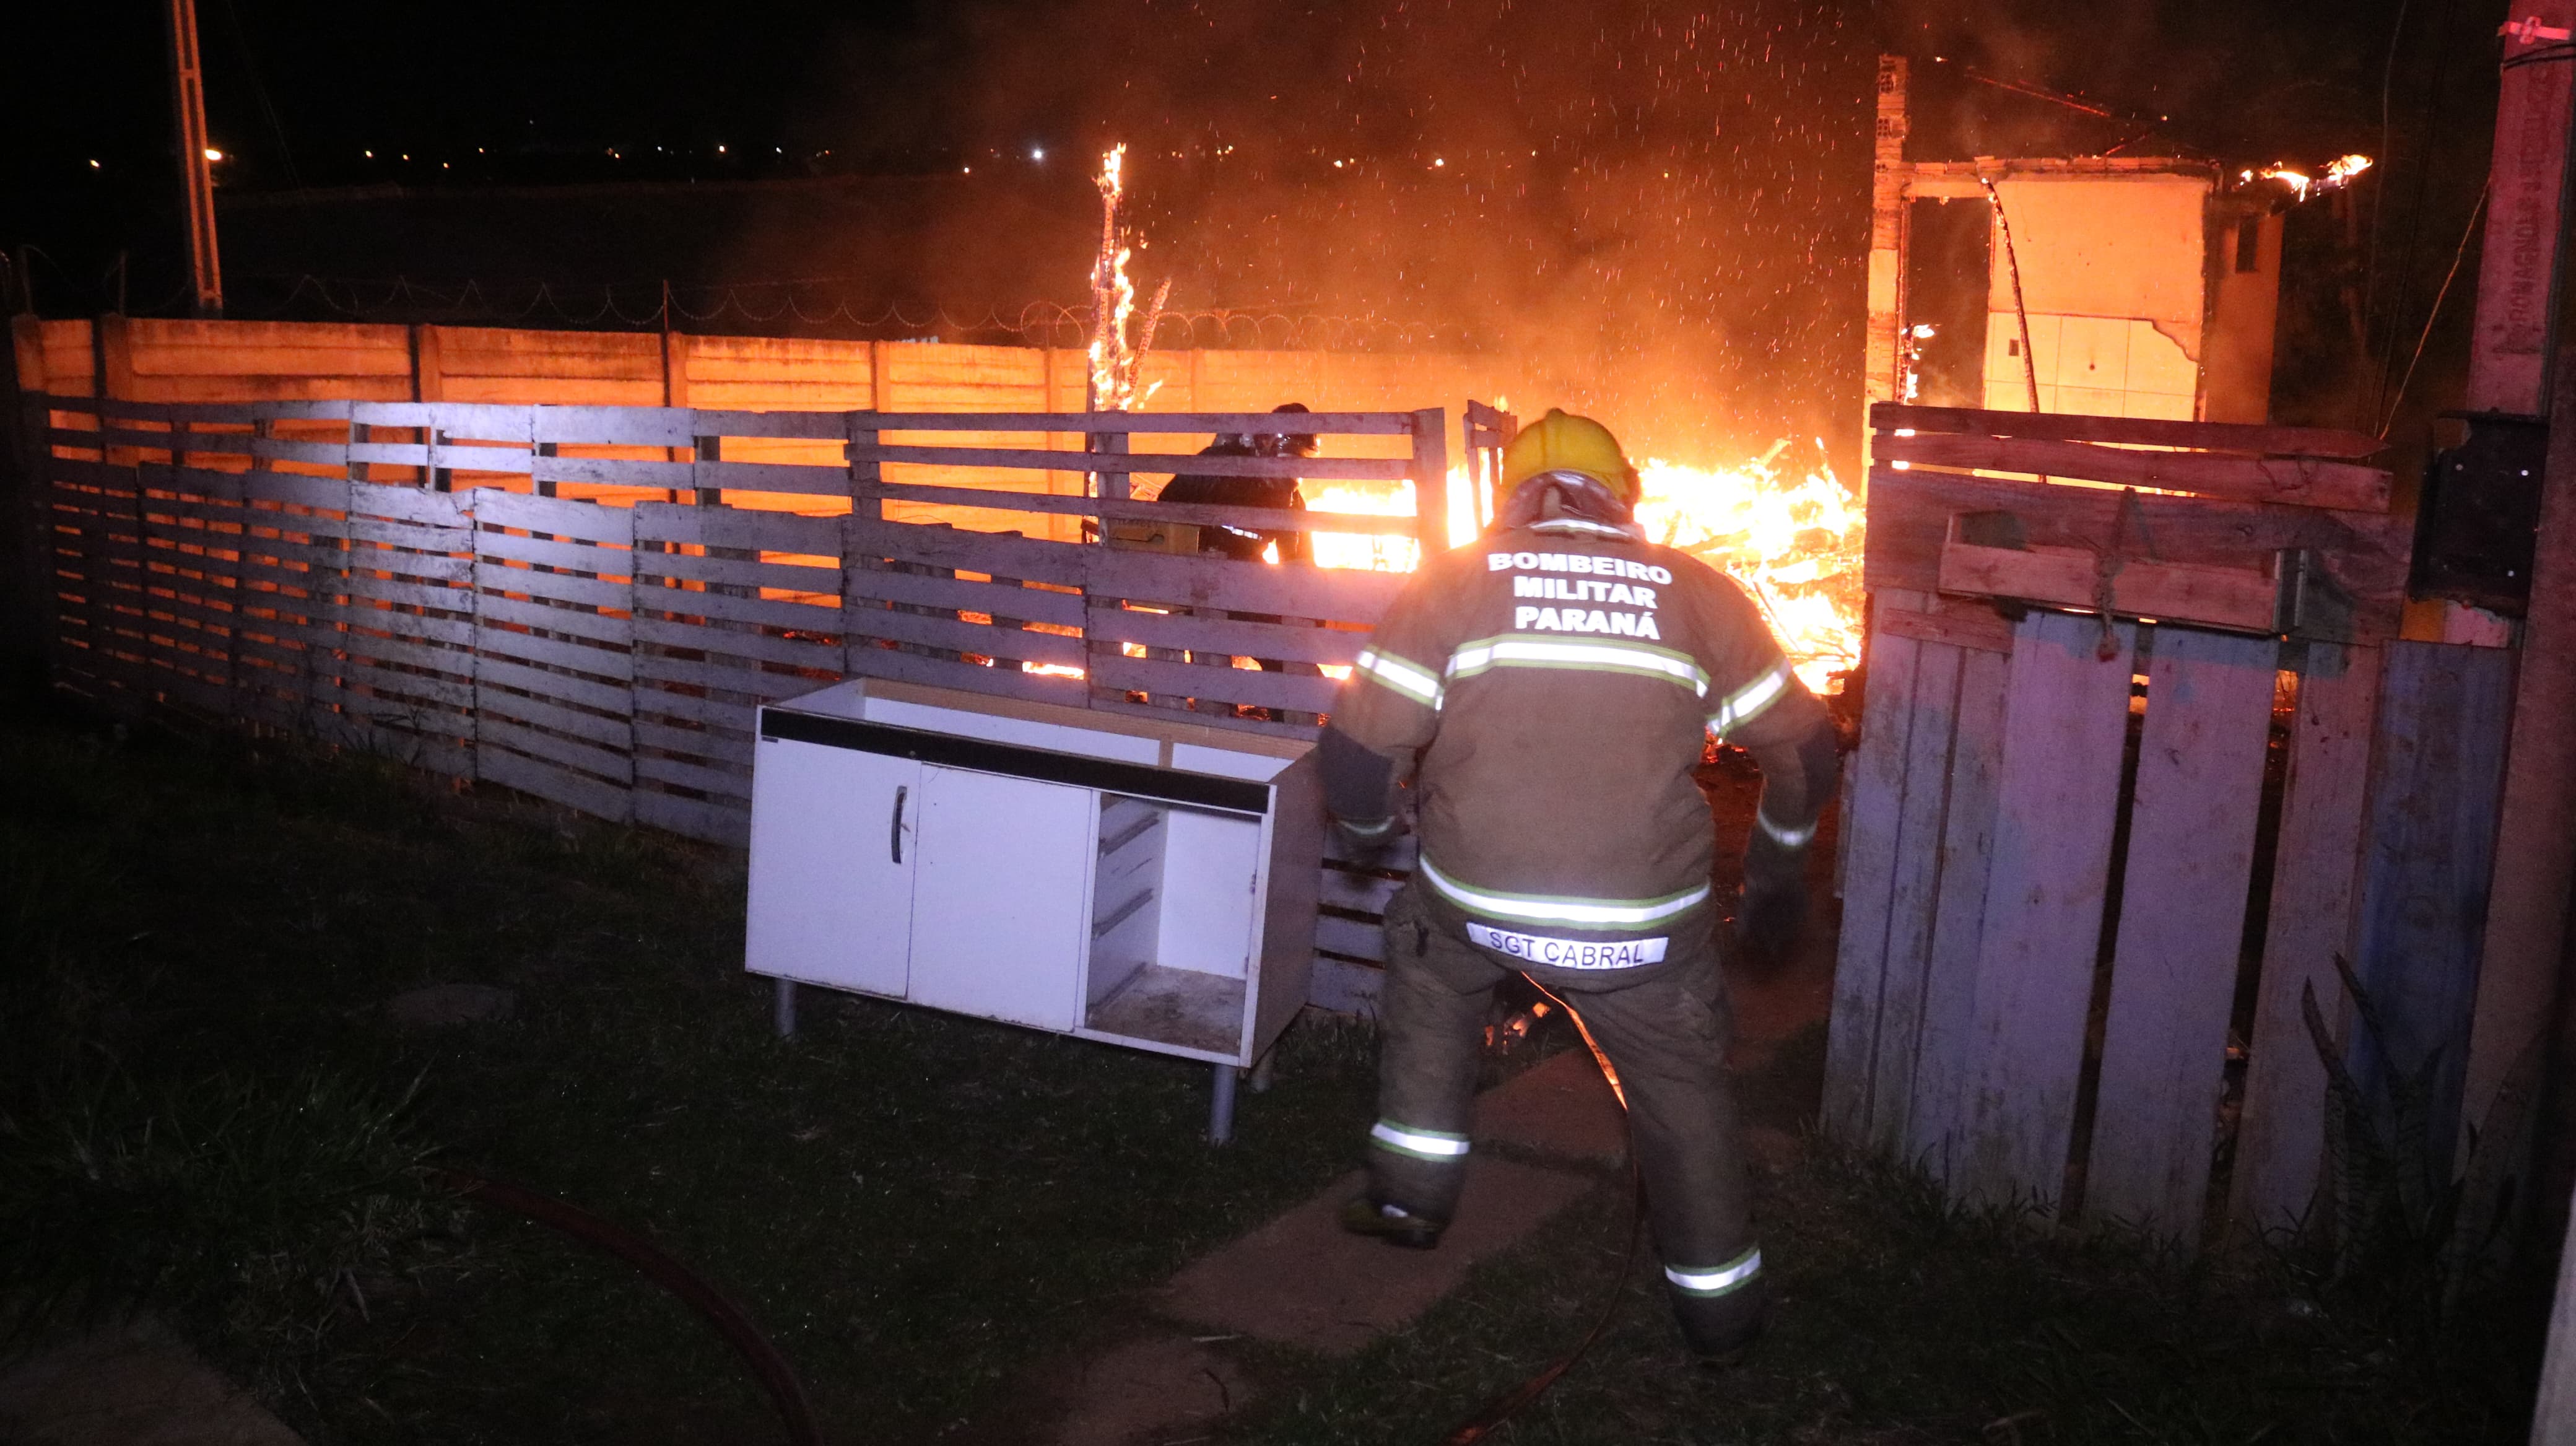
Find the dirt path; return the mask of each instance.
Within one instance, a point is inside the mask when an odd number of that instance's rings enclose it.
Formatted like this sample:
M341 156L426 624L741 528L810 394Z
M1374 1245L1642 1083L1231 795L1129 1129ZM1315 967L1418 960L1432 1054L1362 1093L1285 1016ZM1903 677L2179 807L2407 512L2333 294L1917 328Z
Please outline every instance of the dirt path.
M1479 1098L1475 1134L1478 1145L1455 1226L1435 1252L1406 1252L1340 1232L1334 1218L1364 1179L1356 1170L1263 1226L1195 1261L1143 1302L1126 1330L1042 1367L1015 1397L1025 1405L1008 1427L969 1433L977 1441L1026 1441L1052 1446L1171 1446L1212 1439L1219 1424L1259 1400L1263 1383L1230 1346L1281 1346L1327 1358L1343 1357L1406 1327L1488 1260L1511 1249L1611 1177L1624 1160L1625 1138L1618 1104L1587 1052L1569 1049ZM1775 1168L1794 1156L1821 1087L1822 1032L1831 993L1837 909L1832 898L1833 819L1829 816L1813 858L1814 924L1795 957L1764 969L1731 966L1728 978L1738 1026L1730 1062L1744 1098L1750 1152ZM1721 775L1706 779L1721 842L1717 874L1731 881L1756 799L1751 779Z

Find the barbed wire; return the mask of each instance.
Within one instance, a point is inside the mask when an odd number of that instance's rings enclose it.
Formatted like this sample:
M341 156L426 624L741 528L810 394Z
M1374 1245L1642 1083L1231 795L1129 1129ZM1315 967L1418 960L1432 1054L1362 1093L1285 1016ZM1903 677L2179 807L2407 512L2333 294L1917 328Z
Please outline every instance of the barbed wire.
M543 322L575 329L678 329L997 341L1076 348L1086 345L1092 330L1092 307L1033 300L1008 315L995 306L961 310L926 300L854 300L838 278L708 284L653 282L570 286L542 280L501 283L334 277L302 273L237 277L226 314L246 319L322 319L509 325ZM1471 340L1463 329L1371 314L1350 315L1268 305L1166 310L1151 341L1155 347L1369 350L1463 346Z

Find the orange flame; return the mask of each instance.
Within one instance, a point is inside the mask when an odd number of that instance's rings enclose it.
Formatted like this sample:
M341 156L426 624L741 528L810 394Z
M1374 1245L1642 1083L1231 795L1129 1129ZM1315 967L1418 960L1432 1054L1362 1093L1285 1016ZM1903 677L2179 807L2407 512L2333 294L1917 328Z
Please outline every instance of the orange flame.
M1638 466L1644 491L1636 513L1651 540L1691 553L1732 576L1757 598L1800 678L1819 694L1833 690L1832 675L1852 669L1859 661L1864 621L1860 564L1865 515L1861 498L1842 486L1822 460L1794 482L1778 471L1785 440L1762 457L1733 467L1701 468L1649 458ZM1319 532L1311 536L1316 565L1407 572L1419 565L1419 545L1411 538ZM1313 511L1409 516L1415 511L1412 484L1332 483L1313 490L1307 501ZM1449 544L1462 546L1479 535L1475 499L1463 468L1450 474Z

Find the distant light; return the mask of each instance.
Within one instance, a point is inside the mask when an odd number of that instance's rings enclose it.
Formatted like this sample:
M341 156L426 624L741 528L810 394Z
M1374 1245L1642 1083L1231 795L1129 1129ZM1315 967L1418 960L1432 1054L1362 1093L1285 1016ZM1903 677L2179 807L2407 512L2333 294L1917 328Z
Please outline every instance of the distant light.
M88 161L89 167L95 170L102 169L101 162L93 158Z
M961 168L962 173L967 174L971 174L971 165L962 167Z
M372 149L363 151L363 156L368 159L373 159L373 154Z
M206 147L203 152L204 159L210 163L221 163L225 158L224 153L219 149L212 147Z
M1336 168L1343 168L1344 162L1339 159L1335 159L1332 164Z
M1435 157L1434 163L1435 167L1444 167L1446 159Z
M1041 147L1033 147L1031 151L1031 160L1042 162L1045 157L1045 150Z
M726 154L726 147L720 143L716 148L718 154Z

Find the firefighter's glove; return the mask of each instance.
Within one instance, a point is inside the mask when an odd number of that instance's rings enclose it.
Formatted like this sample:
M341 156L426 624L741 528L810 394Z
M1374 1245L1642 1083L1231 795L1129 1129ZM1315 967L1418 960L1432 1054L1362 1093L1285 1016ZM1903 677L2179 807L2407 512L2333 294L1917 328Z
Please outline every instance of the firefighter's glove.
M1757 826L1748 842L1744 866L1744 888L1737 925L1738 944L1758 963L1773 968L1784 966L1793 954L1805 926L1809 903L1805 881L1805 848L1785 845Z

